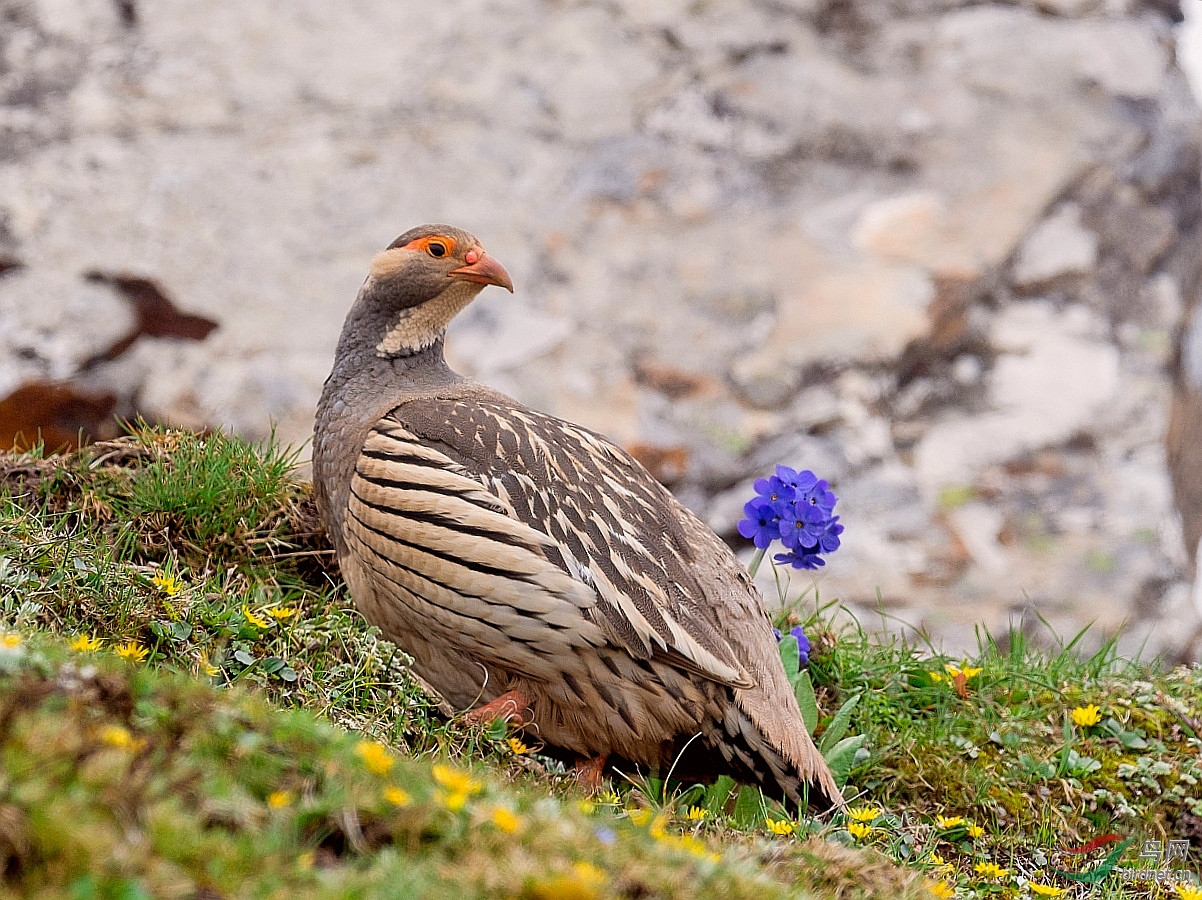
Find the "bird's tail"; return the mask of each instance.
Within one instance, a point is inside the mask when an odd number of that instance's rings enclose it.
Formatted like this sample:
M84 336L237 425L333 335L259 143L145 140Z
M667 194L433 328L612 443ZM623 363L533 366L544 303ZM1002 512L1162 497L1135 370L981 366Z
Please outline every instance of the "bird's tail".
M753 692L737 691L735 700L728 708L720 729L710 735L710 743L722 756L737 779L758 785L768 797L785 797L801 810L808 808L821 812L844 804L842 794L829 767L807 732L798 711L793 722L779 711L766 717L756 715L755 702L748 710L743 695Z

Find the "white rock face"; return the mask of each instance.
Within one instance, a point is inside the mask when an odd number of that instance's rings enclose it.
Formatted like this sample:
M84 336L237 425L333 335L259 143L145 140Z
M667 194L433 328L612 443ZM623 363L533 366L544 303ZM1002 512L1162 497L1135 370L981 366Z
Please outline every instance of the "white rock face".
M994 329L995 344L1002 353L993 369L987 412L974 416L954 417L933 426L915 451L916 470L928 501L933 502L944 486L971 483L985 467L1006 461L1025 452L1065 442L1079 432L1093 428L1104 415L1119 389L1120 361L1117 349L1101 338L1105 324L1082 308L1059 314L1044 301L1014 305L999 316Z
M1092 271L1098 259L1098 236L1083 226L1080 219L1080 210L1075 204L1065 204L1053 215L1043 221L1030 232L1020 247L1013 274L1015 284L1021 287L1032 287L1065 275L1078 275Z
M975 563L986 573L1001 573L1015 563L998 542L1005 524L1004 517L1000 510L979 502L967 504L952 511L949 515L952 527Z
M0 396L5 395L22 382L45 376L55 379L69 379L89 358L106 350L127 333L133 325L133 318L127 306L110 290L52 270L19 270L0 278Z
M1154 8L1111 0L1023 0L1017 3L855 4L855 16L830 17L831 3L742 0L534 4L504 0L419 5L375 0L275 4L140 2L133 27L108 0L0 0L0 256L26 265L0 276L0 392L27 378L64 378L132 324L130 304L80 278L91 268L152 278L180 308L221 324L201 343L143 336L121 359L91 368L84 385L111 390L148 416L303 443L342 321L375 251L418 222L448 221L471 229L515 277L516 296L488 291L454 326L448 354L461 369L539 408L687 460L673 487L729 535L750 480L779 463L811 467L837 482L847 542L822 574L822 590L865 614L881 602L899 619L972 646L975 622L1002 629L1029 604L1073 628L1088 613L1117 628L1137 595L1146 609L1179 597L1185 564L1163 445L1174 400L1166 368L1181 360L1180 382L1202 391L1202 329L1177 326L1195 319L1199 116L1173 60L1173 31ZM1124 486L1138 485L1140 501L1123 503Z

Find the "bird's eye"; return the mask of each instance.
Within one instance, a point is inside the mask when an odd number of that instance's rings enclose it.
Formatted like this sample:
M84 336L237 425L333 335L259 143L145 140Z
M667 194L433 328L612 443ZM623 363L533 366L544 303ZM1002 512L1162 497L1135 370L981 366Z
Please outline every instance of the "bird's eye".
M432 257L441 259L450 255L456 249L457 241L453 237L446 235L438 235L436 236L425 236L417 238L404 245L401 249L427 253Z

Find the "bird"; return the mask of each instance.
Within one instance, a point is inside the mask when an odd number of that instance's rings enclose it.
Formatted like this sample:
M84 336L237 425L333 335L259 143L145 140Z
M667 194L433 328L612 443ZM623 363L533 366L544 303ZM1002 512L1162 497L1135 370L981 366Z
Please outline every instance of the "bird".
M477 723L502 718L575 764L582 784L598 788L608 762L707 780L724 774L802 809L822 811L844 804L837 782L809 735L787 678L764 602L732 550L628 453L599 433L534 409L452 370L444 356L447 325L488 285L514 292L510 275L472 234L450 225L434 224L407 230L374 258L344 324L316 412L312 458L315 501L352 599L365 618L411 657L412 672L445 703Z

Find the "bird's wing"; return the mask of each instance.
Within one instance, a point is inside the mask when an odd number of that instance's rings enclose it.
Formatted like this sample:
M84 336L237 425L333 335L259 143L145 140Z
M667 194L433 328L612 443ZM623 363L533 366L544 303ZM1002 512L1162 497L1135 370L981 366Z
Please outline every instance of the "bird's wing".
M433 397L406 401L380 420L369 435L351 489L369 496L377 511L402 510L405 517L423 516L429 539L439 538L443 556L463 556L474 571L486 563L498 582L516 578L516 585L497 585L509 593L532 586L553 593L569 593L557 579L568 575L575 591L569 609L543 598L562 617L575 615L584 636L600 630L605 640L640 658L660 656L712 680L742 689L756 683L723 634L730 629L768 627L759 604L715 604L692 571L699 562L710 566L714 552L731 554L711 533L713 546L697 545L698 530L685 524L691 515L632 457L592 431L502 400ZM536 616L545 616L531 597L522 608ZM363 528L352 515L349 528Z

